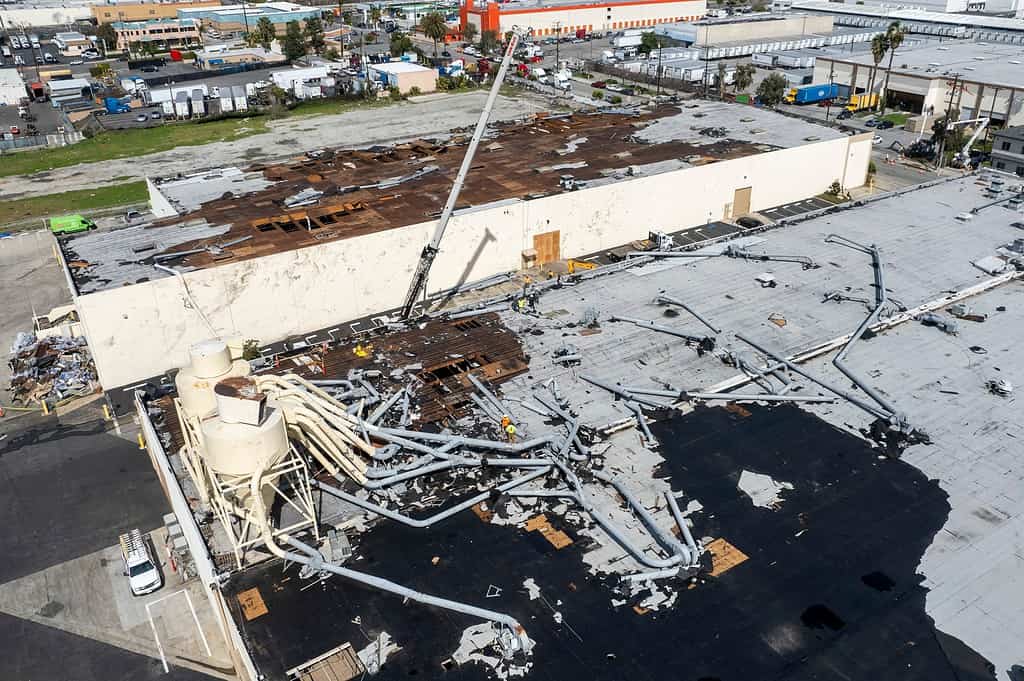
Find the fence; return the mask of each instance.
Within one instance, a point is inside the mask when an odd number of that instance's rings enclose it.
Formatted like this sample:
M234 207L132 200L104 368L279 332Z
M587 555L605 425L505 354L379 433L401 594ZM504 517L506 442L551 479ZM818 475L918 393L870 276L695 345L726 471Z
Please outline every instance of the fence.
M53 148L67 146L81 141L85 138L82 133L75 131L62 134L34 135L0 140L0 154L39 148Z

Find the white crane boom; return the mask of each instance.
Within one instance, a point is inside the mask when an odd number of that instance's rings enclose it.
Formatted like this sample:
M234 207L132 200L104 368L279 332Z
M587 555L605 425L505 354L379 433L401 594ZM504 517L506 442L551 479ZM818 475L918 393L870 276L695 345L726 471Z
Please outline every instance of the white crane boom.
M400 315L402 319L408 319L418 298L425 290L430 269L437 254L448 223L451 217L470 168L478 146L486 130L490 114L520 38L520 28L514 28L503 57L459 170L431 240L424 248L405 299Z

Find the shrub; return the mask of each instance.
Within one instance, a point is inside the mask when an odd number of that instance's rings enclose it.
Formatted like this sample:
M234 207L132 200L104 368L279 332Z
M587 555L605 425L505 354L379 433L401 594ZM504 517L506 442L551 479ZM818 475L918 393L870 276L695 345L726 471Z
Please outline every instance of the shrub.
M623 100L621 96L616 95L609 97L608 101L613 104L618 104L622 102Z
M595 99L600 100L604 98L604 94L602 90L599 90L595 89L592 93L592 98Z
M417 86L412 86L408 92L408 96L417 96L422 94L422 93L421 89Z

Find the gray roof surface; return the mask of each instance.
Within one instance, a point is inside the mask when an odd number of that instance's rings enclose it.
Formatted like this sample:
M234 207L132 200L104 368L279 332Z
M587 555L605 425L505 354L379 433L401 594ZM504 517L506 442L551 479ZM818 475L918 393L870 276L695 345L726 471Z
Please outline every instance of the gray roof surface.
M943 41L933 42L914 48L897 50L893 65L893 72L932 78L944 78L946 74L958 73L965 80L1017 87L1024 87L1024 45L993 43ZM869 65L873 64L872 56L866 46L854 52L834 50L829 50L820 55L821 59L833 58L840 61Z
M800 119L782 116L772 111L753 107L741 107L722 102L692 100L683 107L680 114L659 119L635 134L640 139L653 142L676 140L697 144L711 144L717 139L701 135L699 131L710 126L726 128L728 139L764 144L784 148L796 147L815 141L842 138L844 134L835 129L811 123Z
M799 264L719 258L665 260L600 276L544 293L538 304L539 317L502 312L504 322L520 333L531 371L502 384L502 395L525 438L549 430L544 418L521 406L553 378L582 422L596 427L621 422L633 415L620 400L578 377L586 373L606 382L649 387L700 390L733 378L739 373L716 356L724 347L736 350L760 366L764 360L732 335L740 331L777 352L795 354L851 332L864 318L868 308L857 302L822 302L825 292L839 290L851 296L873 297L872 270L868 255L823 240L832 232L881 248L887 290L910 309L992 278L971 263L1024 236L1012 223L1023 216L1002 206L985 208L967 222L955 217L988 202L976 177L966 177L741 239L750 252L810 256L820 267L804 270ZM998 375L1024 385L1024 362L1019 361L1018 342L1024 329L1023 283L1017 279L966 302L991 316L983 323L960 321L959 337L911 320L854 348L847 361L907 414L913 426L927 432L935 444L910 446L903 458L939 480L953 506L945 530L937 535L920 568L930 589L928 609L939 629L955 635L1003 670L1019 661L1019 641L1024 640L1021 537L1024 531L1024 462L1019 455L1024 434L1016 401L988 394L984 380ZM637 428L630 426L611 438L613 470L650 501L667 483L654 475L661 457L642 446ZM679 338L609 319L617 315L646 319L700 336L711 332L685 312L669 318L653 299L662 291L686 301L722 330L717 351L700 357ZM834 425L857 433L874 419L846 402L812 407ZM850 384L831 367L828 354L807 364L807 369L844 386ZM583 356L580 367L564 368L551 355L568 344ZM600 331L581 335L576 326L590 310L600 315ZM598 567L615 558L596 549L583 558ZM774 274L779 286L763 289L754 279L765 271ZM821 390L803 381L802 394L820 394ZM636 568L627 560L611 568L620 571ZM975 354L969 347L982 346L988 354ZM602 503L614 513L614 498ZM743 392L762 392L751 384Z
M995 137L1007 138L1017 140L1024 140L1024 126L1014 126L993 132Z

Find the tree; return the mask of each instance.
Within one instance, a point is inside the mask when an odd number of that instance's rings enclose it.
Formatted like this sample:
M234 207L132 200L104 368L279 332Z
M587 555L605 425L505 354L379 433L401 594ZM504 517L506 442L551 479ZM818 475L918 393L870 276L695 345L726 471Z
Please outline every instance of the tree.
M117 34L111 23L106 23L98 26L96 32L96 37L104 43L106 49L115 49L117 42Z
M654 32L644 32L641 36L641 44L637 47L639 53L648 54L656 49L660 49L660 41Z
M872 39L870 47L874 66L870 73L867 94L871 95L874 91L874 85L879 64L883 59L888 48L885 34L878 34ZM868 99L870 102L870 95Z
M106 82L110 79L113 73L109 63L104 62L96 65L89 69L89 73L94 79Z
M727 75L727 67L724 61L719 61L717 67L717 82L719 90L720 99L724 100L725 88L725 83Z
M494 30L486 30L481 33L480 37L479 46L480 50L486 54L498 48L500 41L499 33Z
M371 8L370 15L370 19L374 29L378 29L382 16L382 12L379 6L375 6Z
M333 47L329 47L324 51L322 56L326 59L334 61L338 61L341 55L337 49Z
M477 25L471 23L467 23L462 29L462 35L465 41L469 43L473 43L478 33Z
M276 28L269 18L265 17L260 17L254 29L249 33L249 41L254 45L258 45L269 50L271 44L276 38Z
M774 107L782 101L785 95L788 86L788 82L785 77L778 73L772 73L760 83L756 91L756 96L761 103L769 107Z
M325 41L324 30L322 20L318 17L311 17L306 20L304 31L305 37L315 54L319 55L322 51L325 45Z
M900 46L904 40L905 32L901 25L898 21L893 21L888 27L886 33L886 40L889 53L889 60L887 69L880 103L881 113L884 115L887 103L889 82L895 52Z
M744 91L752 85L756 71L756 67L750 63L745 63L737 66L734 75L734 86L737 92Z
M306 55L306 46L303 35L302 29L298 21L293 21L287 22L282 48L284 56L290 60L296 60Z
M443 40L447 33L447 27L443 15L438 12L430 12L422 17L420 25L425 35L433 41L434 52L434 56L437 57L437 44L439 40Z
M400 56L413 50L413 44L411 39L405 34L397 31L392 34L390 42L390 51L393 56Z

